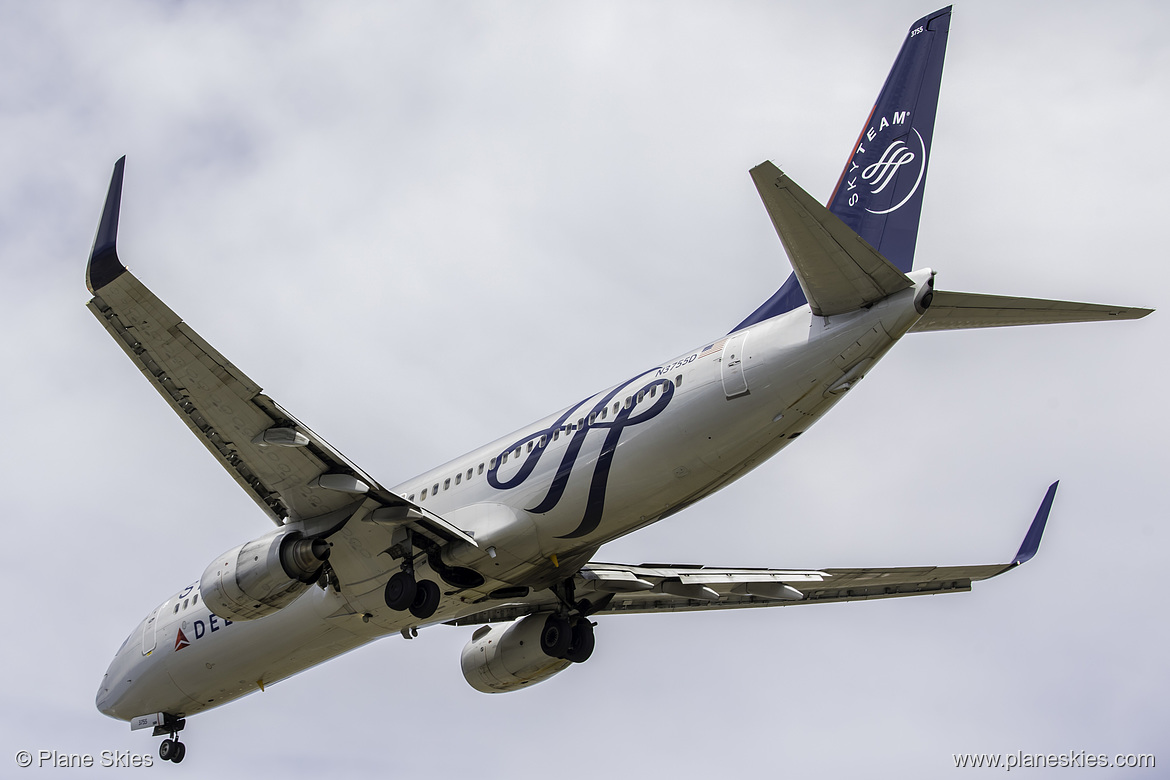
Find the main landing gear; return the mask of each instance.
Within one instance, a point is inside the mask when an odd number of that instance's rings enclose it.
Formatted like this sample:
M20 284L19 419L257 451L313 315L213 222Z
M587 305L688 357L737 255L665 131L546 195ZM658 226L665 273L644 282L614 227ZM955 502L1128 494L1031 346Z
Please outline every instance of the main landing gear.
M541 650L550 657L563 659L575 663L582 663L590 657L595 647L594 625L584 616L578 616L572 621L567 617L553 613L546 621L540 636Z
M440 587L431 580L415 580L414 564L416 539L410 529L402 528L395 532L395 544L386 551L394 557L403 559L400 571L394 574L386 584L384 594L384 599L387 606L394 611L409 611L413 616L421 620L429 618L436 612L441 598Z
M547 617L540 636L541 651L546 655L576 663L582 663L589 659L595 647L594 625L588 616L604 607L607 602L595 606L587 600L575 600L573 579L568 579L550 588L562 605L560 609Z
M408 611L415 617L421 620L425 620L434 614L440 602L441 594L439 586L431 580L416 581L414 573L412 557L407 557L400 571L394 574L386 584L384 595L385 602L390 609L397 611Z
M419 620L431 617L437 609L441 595L439 586L431 580L416 581L412 571L400 571L392 576L387 583L384 595L387 606L396 611L408 611Z

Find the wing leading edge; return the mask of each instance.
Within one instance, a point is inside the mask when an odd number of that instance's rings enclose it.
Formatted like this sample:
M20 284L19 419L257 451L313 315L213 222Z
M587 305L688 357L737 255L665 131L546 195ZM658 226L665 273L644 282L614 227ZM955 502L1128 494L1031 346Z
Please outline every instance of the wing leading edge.
M378 510L441 544L456 540L476 544L468 534L436 515L390 492L267 396L260 387L212 347L120 263L116 245L125 157L117 161L86 273L87 285L94 296L87 306L163 398L231 476L276 523L370 513Z
M826 603L969 591L973 582L998 576L1031 559L1037 553L1059 482L1051 484L1014 558L1008 563L966 566L934 567L790 569L740 569L652 564L630 565L589 562L575 577L576 595L589 600L594 607L590 614L677 612ZM452 625L468 625L512 620L554 606L553 601L538 594L533 599L507 604L453 621Z

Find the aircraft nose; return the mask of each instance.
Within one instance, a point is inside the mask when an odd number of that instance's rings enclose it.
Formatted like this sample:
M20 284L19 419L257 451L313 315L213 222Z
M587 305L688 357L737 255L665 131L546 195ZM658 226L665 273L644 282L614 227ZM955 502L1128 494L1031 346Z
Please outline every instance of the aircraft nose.
M105 674L95 697L95 705L98 710L104 714L112 717L112 706L110 702L110 691L108 687L109 674Z
M109 717L122 720L127 719L125 715L118 712L119 705L125 697L127 685L118 683L118 678L112 676L107 672L104 676L95 697L95 705L99 712Z

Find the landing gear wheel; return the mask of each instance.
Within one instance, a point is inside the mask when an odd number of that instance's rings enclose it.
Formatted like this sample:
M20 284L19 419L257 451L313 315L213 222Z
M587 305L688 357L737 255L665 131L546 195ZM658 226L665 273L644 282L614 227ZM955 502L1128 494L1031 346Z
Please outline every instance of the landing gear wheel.
M565 659L575 663L581 663L589 659L594 649L595 643L593 625L588 619L580 618L572 628L570 644L564 656Z
M565 654L569 647L572 637L572 632L566 619L557 615L553 614L546 621L540 636L541 649L547 656L555 658L565 658Z
M175 764L182 762L185 756L185 744L181 742L175 741L174 746L175 750L170 760Z
M417 584L412 574L405 572L398 572L392 576L386 585L384 595L387 606L391 609L397 611L404 611L410 608L415 599L417 588Z
M170 739L164 739L159 748L159 756L164 761L170 761L177 752L177 746L179 743Z
M414 598L409 608L410 613L418 619L427 619L434 614L438 606L441 595L439 587L435 582L428 580L418 581Z

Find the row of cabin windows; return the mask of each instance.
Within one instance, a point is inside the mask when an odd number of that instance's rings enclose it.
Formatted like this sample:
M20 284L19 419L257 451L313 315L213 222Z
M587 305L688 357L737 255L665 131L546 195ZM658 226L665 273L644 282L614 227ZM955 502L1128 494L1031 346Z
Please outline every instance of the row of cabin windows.
M508 462L509 456L520 457L522 451L531 452L536 447L545 448L549 442L548 434L543 434L537 439L531 439L524 445L503 453L500 459L501 464ZM465 472L459 472L452 478L445 478L442 484L442 491L449 490L452 484L459 485L465 478L468 482L476 475L483 475L486 463L480 463L477 467L469 468ZM647 390L640 391L636 396L628 396L624 402L624 408L629 409L636 403L642 402L646 397L654 398L661 383L664 392L670 380L655 383ZM576 423L565 424L553 431L552 440L557 441L562 432L568 434L585 427L585 418L579 418ZM424 488L418 495L420 501L425 501L428 495L437 495L440 491L440 485L437 481L429 488ZM609 406L590 414L588 419L590 424L607 419ZM615 401L612 406L612 414L617 415L623 407L623 403ZM486 464L488 469L495 469L497 459L493 457ZM677 375L673 383L676 388L682 386L682 375ZM414 501L417 495L412 493L406 498L410 501Z
M173 610L173 614L177 614L181 608L185 611L189 606L193 606L197 604L199 600L199 595L197 592L193 597L185 599L181 604L177 602L176 603Z

